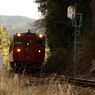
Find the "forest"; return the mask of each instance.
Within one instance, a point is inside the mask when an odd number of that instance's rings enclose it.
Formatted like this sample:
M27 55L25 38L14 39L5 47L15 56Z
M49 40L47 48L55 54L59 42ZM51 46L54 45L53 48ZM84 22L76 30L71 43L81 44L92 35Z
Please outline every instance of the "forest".
M74 56L74 27L72 27L72 22L71 20L67 18L67 9L70 5L75 6L75 2L77 5L77 13L81 13L82 15L82 26L80 30L80 38L79 43L80 41L79 48L79 64L77 64L77 70L76 72L78 76L85 75L90 75L94 73L92 72L95 72L95 51L95 31L95 27L94 25L95 21L94 17L95 19L95 8L94 3L95 5L95 0L59 0L35 0L35 3L39 4L38 10L41 12L44 18L45 25L46 29L47 40L48 46L49 46L51 55L48 58L45 66L46 68L46 72L49 73L57 73L66 75L71 76L73 76L74 68L73 58Z
M71 5L75 5L76 2L77 4L77 11L78 13L82 13L83 17L83 21L81 22L83 22L81 32L82 30L81 36L83 36L91 31L88 30L91 30L91 7L90 5L92 0L87 0L89 1L83 0L70 0L72 1L66 0L59 0L61 1L57 0L35 0L35 2L39 4L39 10L43 15L46 23L45 26L47 29L46 31L48 39L48 45L49 45L51 50L53 50L62 46L65 49L70 48L68 47L72 46L73 40L73 34L74 28L71 27L71 19L70 21L67 17L67 8ZM83 3L84 2L86 3Z
M27 18L29 17L19 16L10 16L4 15L0 15L0 25L2 25L2 27L6 27L8 32L9 37L11 35L12 35L17 32L26 32L28 29L33 28L28 24L34 22L35 20L36 19Z

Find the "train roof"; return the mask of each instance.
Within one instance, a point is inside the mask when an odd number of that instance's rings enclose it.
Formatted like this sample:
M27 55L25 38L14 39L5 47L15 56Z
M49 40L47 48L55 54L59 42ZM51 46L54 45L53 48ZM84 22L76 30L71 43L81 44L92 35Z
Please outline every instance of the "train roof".
M13 36L16 37L39 37L40 34L33 33L29 32L25 33L17 33ZM42 38L45 38L44 34Z

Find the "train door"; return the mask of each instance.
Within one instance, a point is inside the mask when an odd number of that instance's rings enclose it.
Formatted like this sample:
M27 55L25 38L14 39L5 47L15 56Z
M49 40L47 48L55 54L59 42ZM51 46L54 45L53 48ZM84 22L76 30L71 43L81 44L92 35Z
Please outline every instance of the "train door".
M33 43L34 43L33 39L26 39L26 61L33 61L34 59L34 48L32 47L34 47Z

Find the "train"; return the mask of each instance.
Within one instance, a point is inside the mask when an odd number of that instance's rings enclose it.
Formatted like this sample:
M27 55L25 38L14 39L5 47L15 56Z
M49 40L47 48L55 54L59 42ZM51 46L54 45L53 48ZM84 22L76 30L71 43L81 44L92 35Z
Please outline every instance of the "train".
M10 67L13 69L22 69L20 68L25 69L33 69L38 70L36 69L41 70L43 68L43 64L45 56L45 36L41 34L31 33L29 29L28 32L24 33L17 33L13 36L13 40L10 45L9 50L9 57Z

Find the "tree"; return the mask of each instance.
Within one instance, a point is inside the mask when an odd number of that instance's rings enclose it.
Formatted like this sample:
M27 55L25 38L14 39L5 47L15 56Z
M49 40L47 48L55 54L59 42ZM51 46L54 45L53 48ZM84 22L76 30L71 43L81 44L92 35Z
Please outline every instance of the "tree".
M74 28L71 27L71 22L67 17L67 10L68 6L73 5L73 7L76 2L77 4L77 12L79 12L83 14L83 23L82 34L80 35L84 36L87 32L88 33L91 28L91 24L90 15L91 17L90 6L89 8L91 1L92 0L85 1L87 0L70 0L72 1L68 0L59 0L61 1L57 0L35 0L35 2L39 4L39 8L38 8L42 13L45 18L44 18L46 23L45 27L46 27L47 36L48 40L48 45L49 45L51 50L53 50L60 47L61 46L65 49L69 49L67 48L72 47L73 43L73 36Z
M0 54L4 56L3 61L4 59L4 64L5 64L7 60L8 62L9 56L8 58L9 52L9 47L10 43L8 35L7 28L6 27L2 28L1 24L0 27Z

